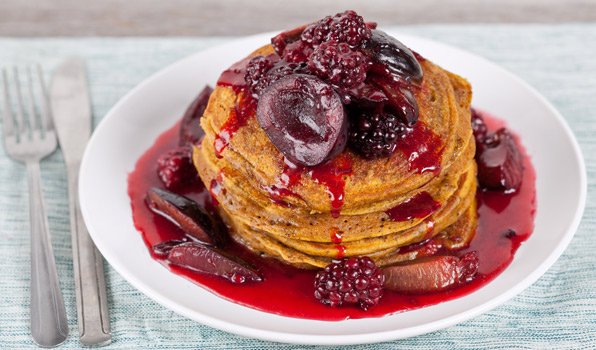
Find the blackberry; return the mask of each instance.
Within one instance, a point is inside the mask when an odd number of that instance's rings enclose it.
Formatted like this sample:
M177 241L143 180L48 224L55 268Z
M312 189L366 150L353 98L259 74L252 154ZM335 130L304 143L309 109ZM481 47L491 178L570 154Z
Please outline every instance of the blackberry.
M273 60L265 56L260 55L251 59L248 64L246 70L244 78L247 84L250 91L254 93L255 90L260 81L263 79L266 74L275 64Z
M286 76L293 74L307 73L307 67L306 63L289 63L282 60L277 62L277 63L266 57L262 56L257 56L250 61L247 67L245 75L245 80L251 93L256 97L259 97L268 86Z
M182 146L166 153L160 156L157 161L158 171L158 175L161 180L168 189L176 189L185 187L192 184L197 180L198 174L192 160L192 148L188 146Z
M368 159L372 159L391 156L396 151L399 140L403 138L407 130L406 126L393 115L373 114L361 114L352 124L349 141L352 148Z
M323 43L316 48L310 56L308 60L308 69L324 80L341 88L348 89L356 86L364 82L369 66L369 60L363 53L352 49L348 44L331 41Z
M365 24L362 17L352 10L349 10L342 13L339 13L332 17L328 16L306 27L301 36L302 41L314 47L324 42L329 41L343 42L355 47L363 46L367 41L371 39L372 35L371 29Z
M357 304L364 310L378 304L383 293L384 274L375 264L370 258L365 256L360 258L354 257L346 258L339 262L330 264L323 270L318 272L315 277L315 298L324 304L334 307L347 304Z

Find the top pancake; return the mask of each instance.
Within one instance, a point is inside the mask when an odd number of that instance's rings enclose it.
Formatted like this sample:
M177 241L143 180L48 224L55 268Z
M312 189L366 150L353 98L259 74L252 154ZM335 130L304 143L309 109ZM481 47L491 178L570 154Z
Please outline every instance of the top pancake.
M349 159L352 164L352 172L343 176L345 183L342 214L372 212L386 210L396 205L395 200L401 196L401 201L407 200L403 195L415 195L416 189L421 188L435 178L464 173L469 165L459 159L465 153L467 158L473 157L472 133L470 122L471 87L467 81L438 67L428 60L420 62L424 75L421 86L412 90L419 105L419 120L417 125L433 140L432 145L426 145L436 158L440 171L426 171L412 166L412 155L398 150L389 158L369 160L355 154L348 148L335 159ZM240 127L221 154L226 166L230 166L251 184L251 190L260 191L262 196L269 196L265 189L279 184L285 166L284 157L274 146L253 115L249 117L245 125ZM202 146L204 150L213 148L213 143L241 97L242 92L236 93L232 88L218 85L213 92L201 123L206 132ZM298 196L287 196L283 200L310 213L330 213L332 204L326 187L304 171L297 185L290 188ZM272 47L268 44L251 55L273 53ZM423 143L420 154L425 150Z

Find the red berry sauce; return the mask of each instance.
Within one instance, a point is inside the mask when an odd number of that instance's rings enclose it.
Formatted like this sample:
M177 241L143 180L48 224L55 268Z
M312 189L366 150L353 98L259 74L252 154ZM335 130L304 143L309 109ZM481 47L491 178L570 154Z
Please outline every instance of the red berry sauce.
M343 239L342 235L340 233L338 228L337 227L333 227L331 230L330 239L331 237L331 242L335 244L341 244Z
M344 198L345 176L352 174L352 158L344 153L329 161L316 166L305 169L308 174L318 183L323 183L326 187L326 191L330 198L331 202L331 213L334 218L338 218L342 207Z
M433 199L428 192L423 191L412 198L386 211L387 214L392 221L406 221L415 218L424 218L431 214L440 208L441 204Z
M434 253L438 251L462 256L471 251L477 251L479 256L479 271L471 282L448 291L418 295L404 295L386 290L378 305L366 311L354 306L332 308L321 304L314 296L313 285L316 271L299 269L285 265L274 259L264 259L256 256L239 245L231 245L230 251L257 266L264 279L262 283L238 286L221 277L210 276L167 265L163 256L153 252L152 247L165 241L182 237L183 233L170 222L150 211L145 202L145 193L149 187L163 186L157 175L156 162L159 156L176 147L178 140L178 124L158 137L153 146L138 160L134 170L128 177L128 193L130 197L135 227L140 231L151 255L175 273L185 277L202 287L223 298L248 307L266 312L292 317L331 321L371 317L378 317L432 305L464 296L485 286L505 269L511 262L517 249L533 233L535 209L535 171L523 147L519 147L524 155L524 172L522 185L516 193L506 194L501 192L479 191L477 196L479 220L476 235L469 247L455 252L448 252L431 239L410 248L417 249L424 247ZM196 201L212 213L216 212L209 189L199 184L177 192ZM337 248L337 257L341 258L345 250L341 244L339 232L331 231L330 235ZM504 124L494 118L483 115L491 131ZM290 179L300 179L292 171ZM287 184L294 183L298 180L287 180ZM211 190L221 189L219 184ZM409 247L404 247L399 250L407 251Z
M332 227L330 235L331 241L331 242L335 244L336 254L336 258L339 259L343 258L345 256L346 248L345 246L341 244L343 239L343 238L337 227Z
M255 114L257 106L257 100L247 93L247 88L244 76L248 62L251 58L246 58L231 66L230 68L222 73L216 85L231 87L237 94L241 93L239 100L233 110L231 110L229 118L221 128L219 134L215 136L214 145L217 157L221 159L221 153L228 147L230 140L240 128L245 125L248 119Z
M288 203L283 199L288 196L292 196L298 198L302 198L291 190L291 188L298 183L302 175L302 168L292 163L288 160L284 159L285 162L284 167L280 176L277 180L277 184L266 187L263 188L268 192L270 200L275 204L286 207L291 207L291 204Z
M402 151L409 161L409 170L414 170L419 173L424 173L428 171L432 172L435 176L441 173L441 157L443 149L440 147L441 141L437 135L422 122L418 121L412 128L409 128L405 136L398 145L398 149Z

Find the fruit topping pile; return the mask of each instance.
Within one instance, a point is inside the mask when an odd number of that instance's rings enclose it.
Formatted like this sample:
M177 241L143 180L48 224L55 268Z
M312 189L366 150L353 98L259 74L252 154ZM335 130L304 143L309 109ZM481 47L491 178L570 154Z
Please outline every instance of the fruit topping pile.
M418 106L413 92L419 88L423 75L421 67L415 55L402 43L376 28L374 24L365 23L362 18L353 11L346 11L332 16L328 16L317 22L281 33L271 40L276 54L263 55L252 58L248 64L244 78L252 96L258 100L257 116L260 124L274 144L286 158L302 166L314 166L331 159L348 146L365 158L372 159L391 156L396 150L402 134L418 120Z
M302 42L313 47L322 43L330 41L344 42L353 47L358 47L364 44L370 40L372 35L370 27L364 22L362 17L357 15L354 11L349 10L342 13L339 13L334 16L327 16L316 23L308 26L302 33L301 38Z
M487 132L487 128L480 114L472 108L472 125L477 147L476 156L476 160L478 167L478 181L480 186L486 190L498 190L507 193L515 193L521 184L523 176L523 157L518 147L512 134L505 128L501 128L496 131L491 133Z

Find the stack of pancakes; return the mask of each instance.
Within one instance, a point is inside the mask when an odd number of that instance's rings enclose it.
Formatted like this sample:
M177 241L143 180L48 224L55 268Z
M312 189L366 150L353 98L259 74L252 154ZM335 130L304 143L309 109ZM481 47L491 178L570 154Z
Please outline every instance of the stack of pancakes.
M214 148L214 142L243 93L226 86L216 86L201 122L206 135L200 146L195 148L193 158L201 179L208 186L216 181L222 189L213 193L219 203L218 209L224 220L231 228L230 233L233 239L256 253L277 258L285 263L304 268L320 268L343 256L370 256L379 267L433 253L424 243L428 241L451 248L463 247L472 239L476 226L476 164L474 160L475 146L470 120L471 87L467 81L425 60L420 62L424 75L422 86L414 91L419 108L419 124L432 131L438 141L427 146L437 155L439 166L433 172L411 167L412 156L398 150L392 157L370 160L360 157L348 148L333 161L348 161L351 165L351 171L342 176L345 183L342 208L339 217L334 217L328 187L310 175L308 169L303 170L299 180L288 189L291 194L281 198L271 198L270 189L280 185L288 165L253 116L229 139L229 144L218 158ZM386 211L395 208L405 207L425 191L437 206L424 217L414 217L401 221L393 221ZM269 45L257 51L252 55L274 52Z

